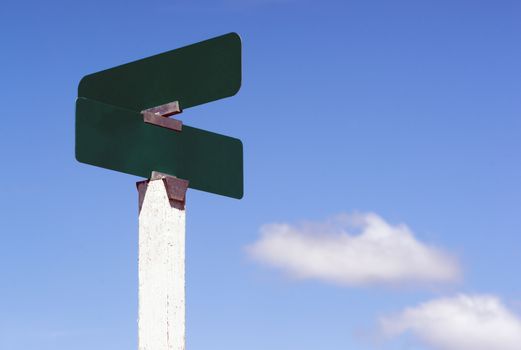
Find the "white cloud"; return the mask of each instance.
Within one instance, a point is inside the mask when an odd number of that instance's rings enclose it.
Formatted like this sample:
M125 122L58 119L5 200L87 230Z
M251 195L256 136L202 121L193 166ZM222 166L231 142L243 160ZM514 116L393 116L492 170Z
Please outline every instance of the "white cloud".
M450 256L438 249L418 241L406 225L391 225L375 213L349 215L345 214L323 223L309 223L298 226L283 223L266 225L261 228L261 236L258 241L247 247L247 251L252 258L262 263L281 269L294 277L302 279L316 279L351 286L372 284L419 283L445 282L457 280L460 272L457 262Z
M381 331L387 336L394 337L408 332L421 341L435 349L444 350L521 350L521 320L508 310L497 297L480 295L476 296L459 295L453 298L444 298L430 301L413 308L409 308L397 315L380 319Z

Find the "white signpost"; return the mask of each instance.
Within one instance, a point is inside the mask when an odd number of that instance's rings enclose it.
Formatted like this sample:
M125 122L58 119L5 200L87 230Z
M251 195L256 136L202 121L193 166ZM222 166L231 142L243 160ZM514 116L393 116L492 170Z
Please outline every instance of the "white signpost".
M142 181L137 184L139 193L140 204L139 223L139 293L138 350L185 350L185 212L184 203L188 182L162 174L154 173L150 181Z

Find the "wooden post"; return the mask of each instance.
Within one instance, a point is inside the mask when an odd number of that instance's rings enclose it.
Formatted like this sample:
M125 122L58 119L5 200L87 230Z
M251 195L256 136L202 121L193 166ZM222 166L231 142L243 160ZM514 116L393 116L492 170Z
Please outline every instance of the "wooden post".
M185 223L184 192L182 202L172 200L172 191L164 177L138 183L140 197L139 232L139 298L138 343L139 350L185 350ZM185 181L170 177L169 181Z

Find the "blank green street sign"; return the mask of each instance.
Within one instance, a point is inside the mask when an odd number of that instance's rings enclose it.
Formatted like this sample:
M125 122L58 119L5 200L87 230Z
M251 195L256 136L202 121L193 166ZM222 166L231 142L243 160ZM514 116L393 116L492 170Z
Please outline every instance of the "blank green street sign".
M182 109L188 108L234 95L239 91L241 84L241 39L236 33L230 33L222 36L170 51L99 72L85 76L80 82L78 89L78 96L103 102L136 111L140 111L174 101L179 101Z
M81 162L143 177L149 177L152 171L157 171L188 180L191 188L236 198L243 198L243 153L241 140L183 125L182 131L176 131L144 122L141 110L177 101L183 109L234 95L239 90L241 83L241 43L238 34L232 33L226 35L130 63L86 76L80 82L76 104L76 159Z

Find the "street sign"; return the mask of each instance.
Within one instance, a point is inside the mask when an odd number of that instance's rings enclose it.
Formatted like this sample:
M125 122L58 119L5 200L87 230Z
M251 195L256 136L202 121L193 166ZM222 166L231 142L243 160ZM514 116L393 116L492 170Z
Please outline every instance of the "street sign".
M239 91L241 84L241 39L236 33L230 33L225 35L177 49L85 76L80 82L78 89L78 96L91 99L136 111L140 111L165 104L174 101L179 101L181 109L185 109L205 103L234 95Z
M243 143L238 139L183 125L181 120L170 118L188 108L234 95L241 86L241 42L238 34L231 33L222 36L86 76L80 81L76 103L75 153L77 161L147 178L137 183L139 208L138 311L138 349L184 350L186 333L185 288L186 193L187 187L239 199L243 197Z
M182 131L178 132L155 125L144 123L140 113L84 98L78 98L76 105L76 158L80 162L148 178L154 170L188 180L191 188L240 199L243 195L243 163L242 142L238 139L183 125Z
M241 41L237 34L232 33L86 76L80 81L76 106L76 159L81 162L147 178L155 171L188 180L191 188L240 199L243 195L243 159L242 142L238 139L187 126L178 121L164 117L170 114L154 113L163 109L166 104L184 109L234 95L239 90L241 83ZM144 111L159 106L152 114Z

